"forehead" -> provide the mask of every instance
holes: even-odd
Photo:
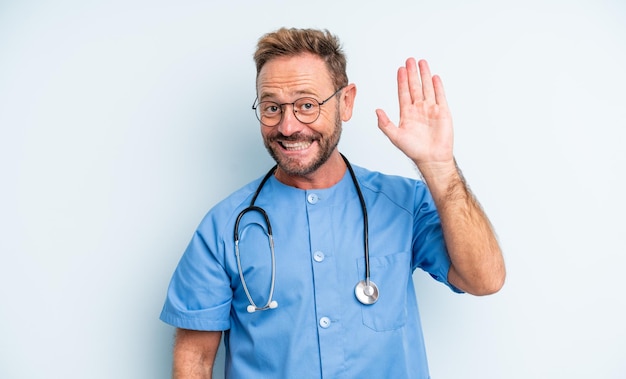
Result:
[[[274,58],[266,63],[259,73],[257,80],[257,91],[260,98],[274,96],[278,97],[283,96],[289,96],[302,93],[306,94],[315,95],[332,89],[333,85],[329,71],[324,61],[319,57],[310,53],[300,54],[301,55]]]

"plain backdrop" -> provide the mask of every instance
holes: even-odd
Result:
[[[258,124],[250,107],[255,97],[253,53],[258,37],[281,26],[327,28],[342,39],[348,58],[348,77],[358,88],[355,115],[345,126],[340,148],[355,164],[389,173],[417,177],[416,169],[377,129],[375,108],[383,108],[397,121],[396,69],[410,56],[429,60],[432,70],[443,78],[455,123],[455,155],[468,181],[493,222],[505,254],[509,278],[502,292],[483,298],[454,294],[419,271],[415,275],[432,375],[434,379],[626,378],[625,184],[624,180],[626,124],[626,4],[622,0],[556,1],[442,0],[416,1],[165,1],[1,0],[0,9],[0,377],[9,379],[70,378],[169,378],[173,329],[158,320],[170,277],[197,224],[211,206],[237,188],[265,173],[272,163],[261,143]],[[220,351],[215,377],[222,378],[223,356]]]

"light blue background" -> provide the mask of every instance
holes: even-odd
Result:
[[[415,275],[433,378],[527,379],[532,378],[626,378],[625,221],[624,181],[626,122],[626,6],[621,0],[557,1],[312,1],[213,2],[205,1],[4,1],[0,5],[0,378],[169,378],[173,329],[157,320],[170,276],[197,223],[213,204],[246,182],[263,174],[272,162],[264,150],[250,105],[255,97],[252,55],[258,36],[281,26],[328,28],[342,38],[349,60],[349,79],[359,87],[354,118],[346,125],[340,149],[356,164],[389,173],[416,176],[414,168],[377,128],[374,110],[381,107],[397,118],[396,70],[408,56],[428,59],[434,71],[443,77],[455,122],[457,160],[496,228],[508,265],[508,281],[499,295],[483,298],[455,295],[420,272]]]

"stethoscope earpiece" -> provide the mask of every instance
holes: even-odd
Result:
[[[274,309],[278,307],[278,305],[277,301],[273,300],[271,300],[268,305],[265,306],[261,308],[259,308],[252,304],[249,304],[247,307],[247,312],[249,313],[253,313],[257,311],[257,310],[261,311],[263,310]]]

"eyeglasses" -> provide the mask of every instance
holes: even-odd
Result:
[[[285,105],[293,105],[293,113],[297,120],[304,124],[309,124],[315,122],[319,117],[321,110],[321,106],[327,102],[341,91],[345,86],[339,89],[326,99],[320,102],[313,98],[309,97],[305,97],[298,99],[291,103],[284,103],[280,104],[272,101],[262,101],[257,104],[256,99],[252,106],[257,118],[264,126],[271,127],[278,125],[282,119]]]

